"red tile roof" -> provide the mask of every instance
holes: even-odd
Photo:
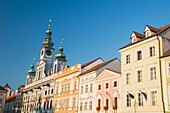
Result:
[[[157,28],[155,28],[151,26],[147,25],[146,25],[150,30],[154,32],[158,32],[160,30]]]
[[[14,94],[12,95],[7,98],[6,97],[6,102],[9,102],[15,100],[16,94]]]
[[[142,39],[139,41],[133,43],[131,42],[123,47],[122,46],[119,50],[123,49],[130,46],[140,42],[144,40],[152,38],[153,36],[157,36],[158,35],[169,28],[170,28],[170,24],[166,25],[160,28],[159,29],[157,32],[150,36]]]
[[[140,33],[133,31],[133,32],[136,36],[137,37],[142,39],[143,37],[144,39],[144,35]]]
[[[4,87],[5,89],[6,87],[11,89],[9,85],[8,86],[8,82]]]
[[[121,72],[116,71],[109,68],[107,68],[105,69],[116,73],[121,74]]]

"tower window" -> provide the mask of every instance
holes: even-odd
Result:
[[[45,54],[44,53],[43,49],[41,52],[41,55]]]
[[[137,60],[141,60],[142,58],[142,53],[143,52],[139,51],[137,53]]]

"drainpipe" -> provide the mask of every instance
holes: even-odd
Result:
[[[157,39],[159,44],[159,62],[160,66],[159,64],[160,72],[160,79],[161,87],[161,91],[162,95],[161,93],[163,107],[163,112],[165,113],[165,107],[164,100],[163,91],[163,87],[162,74],[162,68],[160,67],[162,67],[160,58],[161,56],[161,50],[160,46],[161,48],[161,43],[158,36],[157,35]]]

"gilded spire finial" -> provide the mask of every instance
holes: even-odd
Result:
[[[62,38],[60,44],[61,48],[62,47],[64,39],[65,38]]]
[[[51,21],[53,20],[49,19],[48,29],[50,29],[51,25]]]

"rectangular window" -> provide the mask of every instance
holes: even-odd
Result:
[[[143,106],[143,97],[142,93],[138,93],[138,106]]]
[[[101,106],[101,101],[102,100],[98,99],[98,106]]]
[[[81,87],[81,94],[83,94],[83,91],[84,87],[82,85]]]
[[[155,67],[151,67],[150,70],[150,74],[151,80],[155,80],[156,78],[156,68]]]
[[[105,89],[108,89],[109,87],[109,83],[106,83],[106,85]]]
[[[76,87],[77,83],[78,82],[74,81],[74,90],[76,90]]]
[[[94,91],[93,90],[93,84],[90,84],[90,92]]]
[[[137,54],[137,60],[141,60],[142,58],[142,51],[138,51]]]
[[[156,104],[157,106],[157,91],[151,91],[151,105],[155,106]]]
[[[70,106],[69,105],[69,99],[67,99],[66,102],[66,107]]]
[[[73,106],[75,106],[76,100],[76,98],[73,98]]]
[[[65,84],[64,87],[64,92],[68,91],[67,90],[67,84]]]
[[[88,85],[86,85],[85,88],[85,93],[88,93]]]
[[[83,105],[82,101],[80,104],[80,111],[82,111]]]
[[[106,99],[106,106],[109,106],[109,99]]]
[[[70,83],[68,83],[68,91],[70,91]]]
[[[126,64],[130,63],[130,55],[126,55]]]
[[[150,47],[150,57],[155,56],[155,46],[151,46],[153,47]]]
[[[127,102],[127,107],[130,107],[131,105],[131,98],[129,94],[127,94],[127,100],[126,104]]]
[[[98,90],[101,90],[101,85],[98,85]]]
[[[47,95],[47,89],[45,92],[45,95]]]
[[[170,76],[170,62],[168,65],[168,73]]]
[[[51,94],[53,94],[53,89],[51,89]]]
[[[56,94],[58,94],[58,87],[56,87]]]
[[[64,92],[64,85],[62,85],[61,90],[61,92]]]
[[[113,86],[113,87],[117,87],[117,81],[114,81]]]
[[[90,101],[89,104],[89,109],[92,110],[92,101]]]
[[[114,105],[117,106],[117,97],[115,97],[114,100]]]
[[[126,76],[126,84],[129,84],[130,82],[130,73],[127,73]]]
[[[142,82],[142,70],[138,70],[137,73],[137,82]]]
[[[87,102],[85,102],[84,106],[84,110],[87,110]]]

